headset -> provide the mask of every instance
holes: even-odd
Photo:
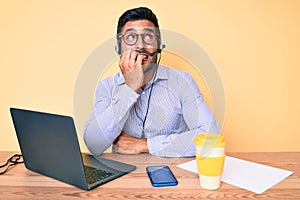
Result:
[[[161,51],[167,46],[163,44],[162,44],[161,40],[161,36],[159,33],[159,36],[157,40],[158,46],[157,50],[151,54],[154,54],[150,56],[152,56],[156,53],[161,53]],[[121,56],[121,40],[118,36],[117,34],[116,39],[116,44],[115,49],[119,56],[120,54]]]

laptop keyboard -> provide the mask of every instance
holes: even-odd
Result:
[[[100,169],[92,168],[94,167],[84,166],[86,176],[88,184],[92,184],[99,181],[104,179],[110,176],[114,175],[114,173],[108,172]]]

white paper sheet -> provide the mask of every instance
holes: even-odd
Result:
[[[222,177],[222,181],[229,184],[251,191],[255,193],[260,194],[267,190],[287,177],[294,173],[291,171],[285,170],[264,165],[235,158],[228,156],[225,157],[224,168]],[[197,173],[197,167],[196,160],[193,160],[179,165],[177,166],[179,167],[192,172]]]

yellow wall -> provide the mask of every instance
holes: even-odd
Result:
[[[185,35],[203,47],[215,63],[222,78],[226,94],[226,112],[225,121],[222,131],[228,141],[228,151],[300,151],[300,137],[298,125],[300,124],[300,98],[299,89],[300,61],[299,57],[300,47],[300,2],[295,0],[279,1],[256,0],[232,1],[178,1],[170,0],[160,1],[156,0],[148,1],[119,1],[115,0],[105,1],[57,1],[19,0],[21,1],[0,1],[0,129],[0,150],[18,150],[18,146],[9,112],[9,107],[13,106],[64,114],[73,115],[73,92],[76,79],[82,64],[91,52],[101,43],[114,36],[116,29],[116,22],[121,13],[130,8],[143,5],[149,6],[158,16],[161,28],[169,29]]]

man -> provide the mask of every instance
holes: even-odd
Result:
[[[171,157],[194,156],[196,151],[193,142],[196,135],[204,132],[219,133],[219,129],[217,124],[213,115],[203,100],[203,98],[193,78],[186,72],[175,70],[159,65],[160,55],[163,46],[161,42],[160,32],[157,18],[150,9],[143,7],[127,10],[119,19],[117,30],[117,51],[120,56],[119,67],[121,71],[114,76],[103,79],[99,83],[96,92],[96,97],[93,112],[90,117],[85,126],[84,137],[85,142],[89,150],[95,155],[99,155],[105,151],[109,146],[113,144],[113,151],[118,153],[129,154],[149,153],[153,155]]]

